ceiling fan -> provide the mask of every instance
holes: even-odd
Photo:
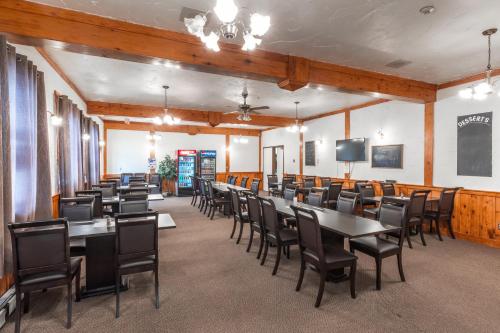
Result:
[[[237,120],[244,121],[251,121],[251,114],[258,114],[260,113],[256,111],[258,110],[264,110],[269,109],[269,106],[251,107],[252,106],[248,104],[247,105],[246,100],[248,96],[248,91],[246,87],[245,86],[242,92],[242,96],[244,100],[243,104],[239,104],[239,110],[223,113],[226,114],[230,114],[239,113]]]

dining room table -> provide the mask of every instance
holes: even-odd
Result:
[[[231,200],[230,195],[230,189],[232,189],[238,191],[238,192],[249,191],[249,189],[244,187],[239,186],[217,181],[212,181],[212,187],[214,191],[219,193],[226,199]],[[224,216],[229,216],[232,214],[232,210],[231,205],[224,205],[223,212]]]
[[[68,232],[70,240],[85,240],[85,284],[82,288],[81,295],[83,298],[101,295],[115,292],[114,262],[115,244],[115,222],[114,218],[98,218],[88,221],[74,221],[69,223]],[[172,229],[176,228],[176,224],[169,213],[158,214],[158,230]],[[127,290],[127,283],[122,282],[121,290]],[[126,282],[126,279],[121,280]]]
[[[278,214],[282,217],[295,217],[294,210],[290,207],[293,205],[311,210],[315,212],[322,232],[323,241],[340,252],[344,250],[345,246],[345,240],[369,236],[373,236],[401,230],[400,226],[383,225],[378,221],[350,214],[340,212],[326,208],[317,207],[303,203],[272,196],[261,196],[274,202]],[[328,277],[328,280],[334,282],[342,281],[347,277],[344,272],[344,268],[340,268],[331,272]]]
[[[141,188],[143,187],[148,189],[149,190],[156,188],[158,188],[158,185],[156,184],[148,184],[144,186],[132,186],[132,188]],[[118,191],[123,190],[127,190],[131,188],[131,186],[129,185],[119,185],[121,186],[117,186],[116,188]]]

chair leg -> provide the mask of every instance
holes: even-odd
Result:
[[[377,290],[381,290],[381,278],[382,262],[382,258],[378,257],[374,260],[376,260],[376,288]]]
[[[193,192],[191,203],[191,205],[193,205],[195,196]]]
[[[120,316],[120,276],[119,272],[115,272],[116,277],[115,280],[115,286],[116,304],[116,309],[115,318],[119,318]]]
[[[350,268],[350,290],[351,296],[353,299],[356,298],[356,271],[357,265],[356,261],[354,261]]]
[[[439,240],[442,241],[443,241],[440,230],[439,223],[439,219],[435,219],[436,226],[436,230],[438,235]]]
[[[24,292],[24,298],[22,302],[23,304],[23,311],[24,313],[28,313],[29,312],[30,304],[30,292]]]
[[[243,231],[244,223],[242,221],[238,221],[240,222],[240,227],[239,234],[237,239],[236,244],[239,244],[240,243]]]
[[[20,333],[21,321],[22,312],[20,306],[18,306],[18,307],[16,310],[16,318],[15,329],[15,333]],[[16,304],[21,304],[22,300],[21,299],[21,292],[17,290],[16,293]]]
[[[296,287],[296,291],[300,291],[303,280],[304,274],[306,267],[305,262],[302,258],[301,260],[301,265],[300,269],[299,278]]]
[[[264,244],[264,237],[262,233],[260,233],[260,241],[258,253],[257,255],[257,259],[260,259],[260,255],[261,256]]]
[[[254,231],[251,226],[250,228],[250,232],[248,245],[246,251],[247,252],[249,252],[252,245],[254,233]]]
[[[263,255],[261,261],[260,265],[264,265],[267,255],[269,246],[269,243],[266,239],[265,241],[265,246]]]
[[[277,247],[277,254],[275,263],[274,268],[272,274],[272,275],[276,275],[280,261],[281,257],[281,252],[282,248],[280,244],[278,244]]]
[[[76,291],[75,289],[76,302],[80,302],[81,298],[81,290],[80,285],[81,273],[81,269],[80,267],[77,271],[75,279],[75,285]]]
[[[68,284],[67,285],[67,328],[70,329],[72,325],[72,304],[73,300],[72,289],[72,280],[69,280]]]
[[[451,220],[451,218],[450,218],[446,220],[448,221],[447,222],[448,230],[450,234],[452,239],[456,239],[456,238],[453,231]]]
[[[154,269],[155,281],[155,305],[156,309],[159,309],[160,305],[159,294],[159,287],[158,268],[158,263],[156,263],[155,270]]]
[[[409,228],[407,225],[405,233],[409,248],[412,249],[413,249],[412,242],[411,244],[410,232]]]
[[[421,223],[419,226],[419,231],[421,240],[423,245],[426,246],[426,242],[424,237],[423,226]]]
[[[400,254],[397,254],[398,267],[401,280],[401,281],[405,282],[405,278],[403,270],[402,261],[402,253],[398,253]]]
[[[216,208],[218,207],[214,207],[211,214],[210,219],[213,220],[215,213],[217,209]]]
[[[208,201],[206,201],[205,207],[203,213],[205,215],[206,215],[208,207],[211,206],[210,202]]]
[[[324,291],[325,282],[326,278],[326,271],[322,270],[320,274],[320,283],[319,287],[316,301],[315,306],[316,308],[319,307],[321,302]]]
[[[203,198],[200,198],[200,203],[198,207],[201,213],[201,211],[202,211],[204,207],[205,201]]]
[[[236,228],[237,222],[235,218],[233,216],[233,228],[231,233],[230,238],[233,238]]]
[[[211,204],[209,207],[209,209],[207,217],[211,217],[212,213],[212,210],[215,210],[215,206],[214,208]]]

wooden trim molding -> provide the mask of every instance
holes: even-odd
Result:
[[[329,86],[349,92],[379,94],[384,98],[399,99],[420,102],[430,102],[436,99],[436,85],[404,78],[333,64],[271,52],[260,50],[249,52],[242,51],[239,45],[220,43],[221,51],[217,53],[209,51],[199,39],[186,33],[182,33],[140,25],[118,20],[21,0],[3,0],[0,4],[0,31],[4,32],[12,42],[35,46],[58,47],[75,52],[145,63],[151,63],[165,59],[181,64],[184,68],[218,74],[249,78],[276,83],[289,81],[281,87],[288,89],[298,89],[306,83]]]
[[[225,157],[226,169],[226,173],[229,173],[230,169],[230,136],[231,135],[227,134],[225,136]]]
[[[108,137],[108,129],[106,125],[106,123],[104,123],[103,126],[103,134],[105,142],[105,144],[103,148],[103,173],[106,174],[107,174],[107,161],[108,157],[107,155]]]
[[[456,80],[451,81],[440,84],[437,86],[438,90],[444,89],[464,84],[474,82],[480,80],[482,80],[486,78],[486,76],[484,72],[477,74]],[[492,77],[500,75],[500,69],[497,69],[493,70],[491,75]]]
[[[56,194],[52,196],[52,212],[53,218],[58,218],[59,216],[59,206],[60,194]]]
[[[434,145],[434,103],[426,103],[424,111],[424,186],[433,186],[433,179]]]
[[[262,133],[260,133],[259,138],[259,172],[262,172],[262,148],[263,150],[262,143]]]
[[[303,174],[304,156],[304,137],[303,132],[300,132],[299,137],[299,162],[300,164],[299,169],[299,173],[301,177]]]
[[[36,47],[36,49],[39,53],[49,64],[56,72],[72,89],[83,101],[83,102],[87,102],[84,96],[79,89],[64,72],[61,68],[49,55],[44,49],[40,47]]]
[[[350,112],[352,110],[346,110],[345,115],[345,120],[344,118],[345,125],[344,123],[345,135],[345,139],[350,139],[350,124],[351,126],[350,115],[351,115]]]

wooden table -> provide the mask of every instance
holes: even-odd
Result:
[[[86,283],[82,290],[82,297],[88,297],[111,293],[114,293],[115,286],[114,267],[115,235],[115,223],[113,218],[108,219],[102,218],[90,221],[74,222],[69,222],[69,237],[71,240],[78,239],[86,239],[86,258],[85,262],[86,272]],[[169,214],[159,214],[158,219],[158,228],[159,230],[176,228],[176,224]],[[123,291],[127,289],[127,286],[122,286]]]
[[[232,189],[240,192],[243,191],[249,191],[249,189],[244,187],[239,186],[221,182],[212,182],[212,185],[213,189],[219,192],[229,192],[229,189]]]
[[[103,197],[102,200],[103,205],[119,204],[119,196],[115,196],[111,197]],[[159,201],[164,200],[164,198],[162,194],[148,194],[148,201]]]
[[[399,226],[382,225],[380,222],[355,215],[347,214],[324,208],[320,208],[303,203],[297,202],[295,206],[303,207],[315,211],[321,228],[325,233],[325,241],[334,248],[340,251],[344,250],[344,243],[345,239],[357,238],[376,235],[400,230]],[[270,196],[266,196],[265,198],[273,201],[279,214],[285,217],[295,217],[294,213],[290,206],[294,204],[293,201]],[[339,281],[345,279],[344,269],[342,268],[333,272],[329,277],[329,281]]]
[[[149,189],[157,188],[159,186],[155,184],[148,184],[145,186],[135,186],[132,188],[141,188],[143,187]],[[125,190],[130,189],[130,185],[120,185],[122,186],[117,186],[117,190]]]

